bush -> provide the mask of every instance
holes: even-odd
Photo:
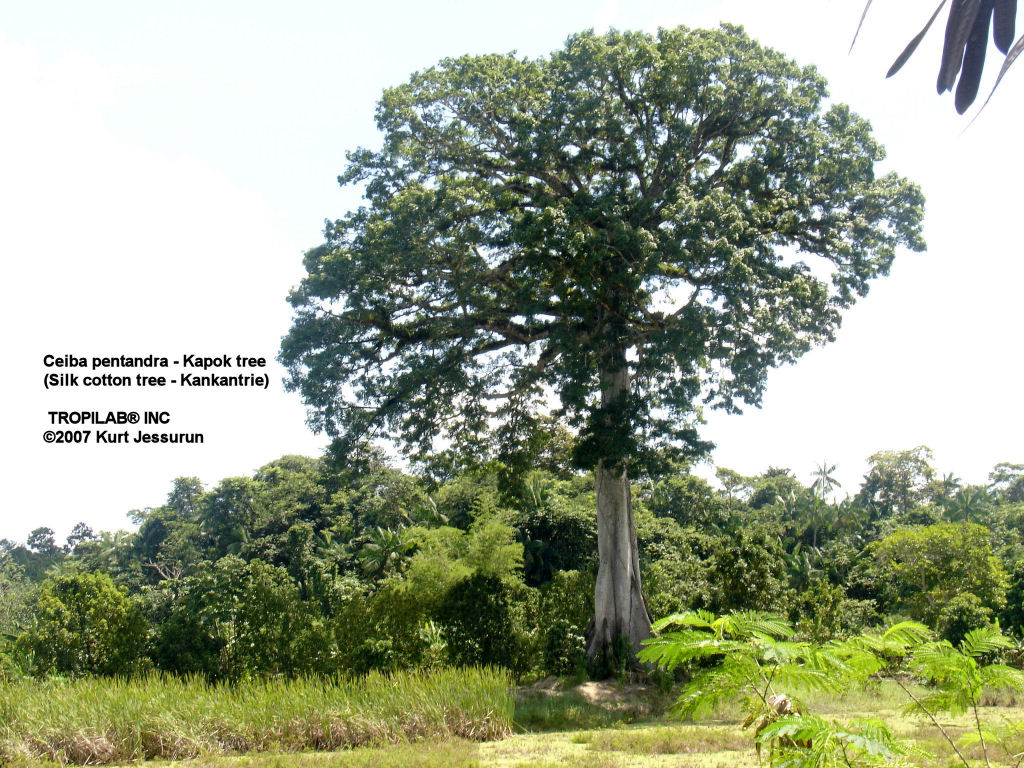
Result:
[[[283,568],[255,560],[247,563],[233,555],[218,560],[210,570],[182,579],[179,596],[172,603],[169,617],[159,625],[154,652],[159,668],[179,673],[200,673],[211,679],[232,679],[269,674],[292,674],[313,670],[330,652],[328,632],[312,605],[300,601],[298,586]]]
[[[1009,580],[1009,587],[1006,597],[1006,605],[1000,613],[1000,621],[1003,626],[1014,629],[1018,634],[1024,633],[1024,560],[1018,560],[1013,566]]]
[[[841,608],[845,597],[842,589],[822,579],[815,579],[806,591],[799,595],[796,602],[797,628],[800,635],[813,642],[823,643],[839,635],[841,628]]]
[[[886,611],[905,612],[918,621],[936,627],[941,612],[959,595],[970,593],[976,596],[985,607],[998,610],[1003,607],[1009,581],[992,549],[990,530],[973,523],[947,524],[901,529],[870,545],[868,549],[874,560],[874,577]]]
[[[834,585],[826,579],[817,578],[812,581],[808,589],[798,595],[791,609],[790,614],[802,639],[820,643],[851,636],[879,623],[880,617],[873,601],[847,598],[841,586]]]
[[[139,606],[117,587],[106,574],[96,572],[75,574],[48,580],[42,584],[34,628],[21,636],[19,646],[33,654],[35,670],[42,675],[57,673],[75,676],[90,674],[105,675],[127,675],[145,666],[144,650],[147,632],[147,624]]]
[[[448,593],[439,608],[437,618],[441,622],[448,647],[449,660],[453,665],[468,666],[492,664],[507,668],[520,675],[531,667],[531,655],[529,628],[533,622],[517,620],[517,613],[522,619],[528,596],[522,592],[528,588],[508,583],[494,577],[477,574],[458,582]]]
[[[785,561],[778,530],[762,523],[741,527],[734,535],[720,537],[716,542],[713,554],[714,591],[712,603],[718,610],[778,610],[786,607],[790,597],[785,576]]]
[[[544,652],[543,665],[546,672],[561,676],[576,675],[586,668],[586,651],[585,630],[565,619],[556,619],[544,629]]]
[[[959,646],[967,634],[972,630],[988,626],[991,620],[992,611],[983,605],[981,599],[971,593],[965,593],[953,597],[940,612],[938,622],[938,632],[941,639],[947,640],[954,646]]]
[[[585,668],[586,660],[585,633],[593,608],[594,577],[590,573],[578,571],[556,571],[547,587],[543,589],[538,620],[538,630],[541,638],[542,664],[545,674],[575,675]]]

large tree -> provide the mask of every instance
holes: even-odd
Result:
[[[650,621],[642,594],[628,478],[655,457],[706,451],[696,432],[702,403],[728,409],[759,402],[768,369],[833,338],[842,310],[867,291],[869,280],[887,272],[898,245],[921,249],[922,196],[917,187],[893,173],[875,176],[884,149],[871,137],[869,124],[842,105],[827,106],[824,78],[748,38],[739,27],[581,34],[548,57],[531,60],[510,54],[449,58],[383,94],[376,115],[384,146],[351,152],[341,184],[363,183],[367,204],[326,227],[326,242],[306,253],[307,276],[289,298],[297,313],[279,356],[311,410],[310,423],[347,445],[383,434],[397,438],[411,450],[427,450],[436,439],[464,440],[498,423],[530,426],[538,413],[551,409],[579,431],[575,462],[596,472],[599,566],[587,651],[592,662],[649,635]]]

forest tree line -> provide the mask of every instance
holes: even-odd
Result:
[[[0,541],[0,669],[3,675],[123,675],[155,669],[217,680],[495,663],[521,677],[582,674],[586,663],[585,630],[592,614],[597,555],[593,477],[567,469],[574,436],[558,426],[543,435],[527,471],[494,461],[473,464],[445,454],[404,472],[369,448],[343,466],[329,458],[281,457],[248,476],[227,478],[207,490],[197,478],[176,478],[164,506],[129,513],[138,530],[94,533],[86,524],[78,524],[62,545],[46,526],[33,531],[24,544]],[[931,451],[923,447],[872,455],[859,489],[840,489],[828,464],[819,465],[807,487],[789,469],[771,468],[753,477],[718,468],[719,489],[682,466],[634,481],[632,490],[646,601],[654,618],[689,609],[758,609],[785,613],[807,640],[826,641],[903,618],[921,621],[955,644],[971,628],[996,623],[1019,638],[1024,630],[1024,464],[999,463],[985,485],[974,486],[935,471]]]

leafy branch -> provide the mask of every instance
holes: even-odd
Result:
[[[770,744],[770,764],[777,766],[843,765],[850,766],[889,762],[908,751],[896,742],[890,731],[878,721],[863,721],[853,730],[801,712],[801,704],[791,695],[793,691],[817,690],[838,693],[852,682],[865,679],[883,667],[884,662],[863,645],[834,643],[822,646],[792,640],[795,631],[787,621],[773,614],[745,611],[717,617],[705,610],[672,615],[653,624],[656,634],[639,654],[640,659],[671,670],[688,663],[701,662],[672,710],[681,717],[707,714],[724,701],[742,700],[746,716],[744,729],[761,720],[755,731],[755,745],[760,758],[762,745]],[[706,662],[718,660],[717,664],[709,667]]]

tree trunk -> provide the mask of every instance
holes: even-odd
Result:
[[[588,664],[593,671],[609,672],[625,665],[636,666],[635,654],[643,640],[651,636],[651,621],[641,589],[637,539],[631,503],[631,494],[626,468],[607,465],[601,460],[596,469],[596,485],[599,567],[595,589],[595,614],[586,632]],[[607,408],[629,393],[629,376],[625,356],[620,355],[617,370],[602,370],[601,375],[602,389],[601,406]]]

